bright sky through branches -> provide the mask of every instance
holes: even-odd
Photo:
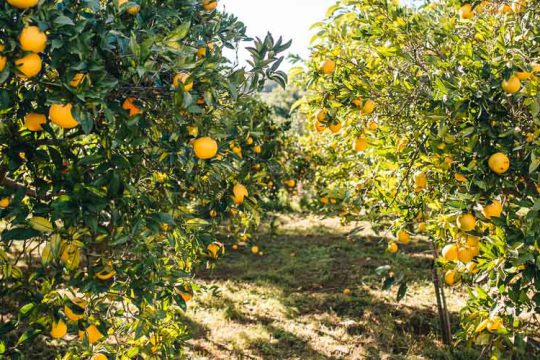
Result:
[[[327,9],[332,5],[335,4],[335,0],[220,0],[220,9],[225,8],[227,12],[233,13],[243,22],[247,25],[248,34],[253,37],[257,36],[264,37],[269,30],[277,40],[281,35],[286,40],[293,39],[293,43],[289,52],[293,54],[297,54],[304,58],[309,55],[309,42],[314,32],[309,30],[310,26],[314,23],[323,19]],[[243,53],[239,55],[241,64],[247,55]],[[287,70],[291,65],[284,63],[283,70]]]

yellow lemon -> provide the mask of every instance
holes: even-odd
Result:
[[[371,114],[374,110],[376,106],[376,103],[372,100],[370,99],[365,102],[363,106],[362,111],[365,114]]]
[[[96,325],[91,324],[93,325],[88,326],[84,332],[79,332],[79,337],[81,340],[86,336],[87,339],[90,344],[93,344],[101,340],[104,336],[99,330]]]
[[[396,253],[398,250],[398,245],[394,242],[390,242],[387,247],[387,251],[391,253]]]
[[[25,127],[29,130],[34,132],[43,130],[41,125],[46,123],[46,116],[42,114],[36,113],[30,113],[25,116],[24,121]]]
[[[442,255],[445,260],[450,261],[456,261],[458,258],[458,248],[456,244],[449,244],[445,246],[444,246],[441,252]]]
[[[342,128],[342,124],[339,122],[332,124],[329,127],[332,133],[338,133],[341,129]]]
[[[70,86],[75,88],[80,86],[86,77],[86,74],[84,73],[76,73],[73,77],[71,81],[69,83]]]
[[[519,91],[521,87],[521,82],[520,80],[517,76],[513,75],[510,78],[503,80],[501,86],[503,90],[507,93],[511,94],[515,93]]]
[[[73,321],[77,321],[83,318],[84,316],[84,311],[81,313],[77,312],[77,313],[73,311],[70,307],[70,304],[66,304],[64,307],[64,311],[66,315],[69,319]],[[71,302],[80,308],[85,309],[87,305],[87,302],[83,299],[79,298],[75,298],[71,300]]]
[[[79,124],[72,114],[72,104],[52,104],[49,110],[49,118],[51,122],[64,129],[70,129],[75,127],[79,125]]]
[[[457,180],[459,182],[466,182],[467,180],[467,178],[463,175],[459,173],[455,173],[454,176],[455,180]]]
[[[363,152],[367,149],[368,145],[368,140],[364,137],[360,137],[356,139],[355,142],[354,148],[356,152]]]
[[[343,295],[346,296],[350,296],[352,292],[351,291],[350,289],[346,288],[343,290]]]
[[[207,11],[211,11],[217,8],[218,4],[218,1],[216,0],[202,0],[202,4],[203,8]]]
[[[410,241],[410,237],[408,233],[406,231],[402,230],[398,232],[397,237],[398,241],[403,244],[408,244]]]
[[[334,73],[334,72],[336,68],[336,62],[332,60],[328,59],[327,59],[323,61],[320,66],[319,69],[322,73],[327,75],[330,74]]]
[[[7,62],[7,58],[4,56],[0,55],[0,72],[1,72],[5,69]]]
[[[107,356],[102,353],[97,353],[92,356],[91,360],[108,360]]]
[[[39,27],[35,26],[28,26],[23,29],[19,37],[20,46],[22,50],[37,53],[43,52],[45,50],[47,43],[47,37],[45,33],[41,31]]]
[[[445,273],[444,277],[445,283],[450,286],[452,286],[455,284],[456,280],[456,271],[454,270],[449,270]]]
[[[494,200],[491,204],[487,205],[483,208],[483,212],[485,216],[487,219],[491,219],[493,217],[498,217],[502,214],[503,208],[501,202],[497,200]]]
[[[465,4],[460,8],[458,12],[461,19],[471,19],[474,15],[473,9],[471,4]]]
[[[499,175],[504,173],[509,170],[510,165],[510,161],[509,158],[503,153],[499,152],[490,156],[490,157],[488,161],[488,165],[491,170]]]
[[[247,188],[242,184],[238,183],[233,187],[233,200],[235,204],[240,204],[244,201],[244,197],[249,195]]]
[[[253,247],[252,245],[251,252],[254,254],[258,254],[260,250],[258,246],[256,245],[254,245]]]
[[[10,199],[6,197],[5,197],[1,199],[0,200],[0,208],[4,208],[4,209],[8,207],[10,203]]]
[[[16,60],[15,63],[19,72],[20,72],[23,77],[31,78],[39,74],[42,68],[42,61],[39,55],[34,53],[30,53],[23,57]]]
[[[129,112],[129,117],[133,117],[137,115],[142,113],[142,110],[137,106],[135,102],[136,101],[133,97],[129,97],[124,100],[124,101],[121,108]]]
[[[180,72],[175,75],[173,79],[173,86],[174,88],[178,88],[181,83],[184,87],[184,92],[188,92],[192,90],[194,84],[192,79],[191,78],[191,74],[187,72]]]
[[[210,159],[216,156],[218,150],[218,146],[217,142],[213,139],[209,137],[202,137],[197,139],[193,142],[193,146],[196,157],[200,159],[205,160]]]
[[[474,255],[474,254],[470,249],[466,248],[462,248],[458,249],[458,260],[464,263],[468,263],[473,259]]]
[[[422,233],[426,232],[427,228],[427,226],[425,222],[422,222],[418,224],[418,230],[421,234]]]
[[[12,6],[19,9],[26,9],[34,7],[39,3],[39,0],[7,0],[8,3]]]
[[[458,217],[457,222],[459,228],[463,231],[467,232],[473,230],[476,226],[476,221],[475,217],[471,214],[469,212]]]
[[[63,320],[59,319],[58,321],[53,321],[52,324],[50,332],[51,337],[58,339],[63,337],[66,335],[67,331],[67,326]]]

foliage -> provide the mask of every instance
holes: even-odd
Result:
[[[212,262],[224,251],[215,238],[215,228],[227,212],[244,214],[244,222],[257,220],[257,199],[261,188],[251,170],[255,163],[271,159],[276,145],[271,139],[281,130],[271,122],[267,107],[251,96],[270,78],[283,84],[287,76],[278,70],[280,53],[289,46],[268,36],[256,40],[251,69],[235,68],[222,54],[223,48],[235,48],[248,39],[244,25],[231,15],[212,10],[215,2],[190,0],[140,1],[42,1],[22,10],[26,1],[0,1],[0,66],[0,99],[2,156],[0,166],[1,219],[0,276],[0,355],[15,359],[26,355],[41,341],[49,351],[60,355],[59,345],[66,358],[84,358],[101,353],[122,359],[142,356],[175,357],[188,336],[180,314],[198,287],[191,279],[192,266],[204,260]],[[211,160],[197,160],[190,142],[205,135],[217,140],[219,151]],[[245,185],[249,193],[242,204],[233,202],[232,189],[237,182]],[[30,48],[18,37],[27,26],[38,26],[37,37],[29,39]],[[41,50],[42,33],[47,39]]]
[[[469,289],[470,298],[462,313],[459,339],[490,348],[495,355],[502,356],[506,348],[517,354],[525,351],[526,334],[538,326],[535,316],[540,306],[539,238],[540,224],[540,158],[539,79],[540,7],[537,1],[515,2],[505,7],[493,2],[473,3],[472,14],[455,1],[433,2],[415,9],[384,0],[342,0],[329,9],[326,20],[313,26],[318,29],[307,71],[293,70],[300,85],[307,87],[306,98],[298,105],[311,119],[312,133],[298,140],[306,153],[310,154],[315,172],[311,186],[318,195],[314,205],[329,213],[340,213],[344,219],[368,218],[380,229],[390,229],[396,236],[401,232],[426,236],[441,249],[446,245],[455,245],[459,251],[459,260],[443,256],[437,260],[449,286],[458,281]],[[499,171],[491,156],[501,152],[509,158],[510,169]],[[463,214],[472,214],[477,222],[469,229],[458,221]],[[490,215],[489,206],[499,203],[503,212]],[[410,237],[403,235],[399,246],[406,246]]]

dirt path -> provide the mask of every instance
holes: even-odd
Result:
[[[346,239],[347,229],[334,220],[321,221],[314,218],[299,218],[283,217],[277,234],[272,235],[264,231],[258,235],[257,242],[265,256],[252,255],[246,247],[235,252],[229,249],[226,256],[215,269],[199,275],[209,291],[198,296],[188,311],[188,320],[194,336],[189,343],[188,358],[195,359],[449,359],[469,359],[465,353],[452,354],[444,350],[437,334],[437,317],[432,286],[430,282],[430,267],[427,244],[417,241],[408,246],[403,253],[392,255],[385,253],[386,242],[366,233],[354,239]],[[412,280],[407,297],[399,303],[395,301],[396,289],[381,291],[381,278],[374,272],[377,267],[388,264],[397,272],[403,272]],[[454,313],[459,307],[461,294],[449,293]],[[352,293],[349,297],[341,294],[344,288],[352,289]]]

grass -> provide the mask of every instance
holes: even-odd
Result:
[[[385,252],[386,240],[375,237],[368,229],[351,239],[346,236],[352,228],[341,226],[336,219],[321,220],[313,217],[280,217],[281,225],[274,235],[264,227],[255,239],[265,256],[252,255],[246,247],[235,252],[230,249],[214,269],[197,274],[207,287],[217,287],[219,296],[203,292],[196,297],[187,313],[187,320],[193,332],[193,339],[189,342],[188,357],[195,359],[474,359],[474,353],[459,352],[443,347],[438,336],[438,318],[430,272],[429,248],[422,240],[414,241],[403,250],[414,256],[403,254],[390,255]],[[401,271],[411,280],[407,297],[400,302],[396,302],[396,288],[386,291],[381,290],[381,278],[374,272],[377,267],[389,264],[396,273]],[[465,298],[462,293],[449,291],[448,297],[454,322],[457,326],[457,312]],[[343,296],[344,287],[352,290],[351,296]]]

